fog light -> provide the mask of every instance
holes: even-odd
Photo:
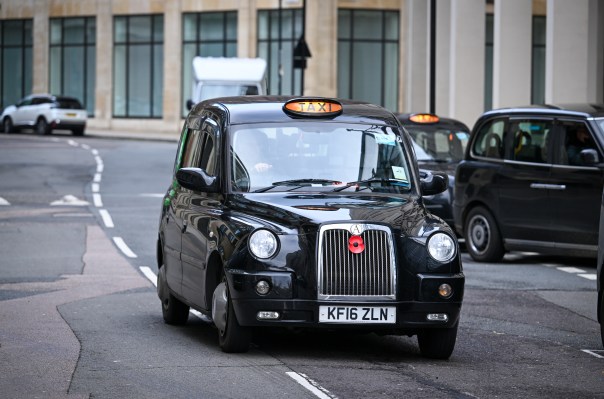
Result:
[[[256,292],[260,295],[265,295],[269,293],[270,289],[270,285],[267,281],[263,280],[261,280],[257,282],[255,288]]]
[[[447,322],[448,320],[448,315],[444,313],[436,313],[432,314],[427,314],[427,320],[430,321]]]
[[[280,316],[279,312],[271,311],[259,311],[257,314],[257,319],[260,320],[274,320],[279,319]]]
[[[439,286],[438,291],[439,295],[443,298],[447,299],[451,297],[453,295],[453,291],[452,287],[448,284],[444,283]]]

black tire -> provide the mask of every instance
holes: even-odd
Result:
[[[228,285],[227,286],[226,292],[227,296],[227,305],[228,307],[226,321],[226,326],[224,330],[218,330],[219,344],[223,352],[230,353],[239,353],[248,352],[251,341],[251,328],[241,327],[238,322],[233,307],[232,301],[229,294]]]
[[[84,134],[84,128],[75,128],[73,129],[72,130],[72,134],[75,136],[83,136]]]
[[[159,272],[157,282],[157,292],[162,304],[162,313],[165,323],[172,325],[183,325],[187,322],[189,314],[189,307],[172,295],[167,285],[166,276],[166,268],[162,266]]]
[[[3,129],[5,133],[12,133],[15,131],[14,126],[10,117],[5,117],[3,121]]]
[[[37,121],[35,126],[35,130],[37,134],[42,135],[46,135],[50,134],[50,127],[45,119],[46,118],[40,117]]]
[[[488,210],[480,206],[478,206],[470,210],[465,220],[464,231],[464,236],[466,243],[466,248],[468,252],[475,261],[484,262],[499,262],[503,257],[505,252],[498,226],[494,218]]]
[[[603,348],[604,346],[604,293],[599,293],[600,302],[599,311],[599,317],[600,327],[601,337]]]
[[[447,360],[451,355],[455,346],[458,328],[457,322],[454,327],[448,328],[425,329],[417,334],[418,343],[422,356],[435,359],[440,359]]]

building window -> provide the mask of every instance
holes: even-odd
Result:
[[[338,97],[351,98],[362,100],[381,105],[393,111],[398,110],[399,34],[399,11],[350,10],[341,8],[338,13]]]
[[[492,109],[493,86],[493,82],[494,36],[494,18],[493,14],[486,14],[486,30],[485,34],[486,38],[485,47],[485,71],[484,94],[484,110],[487,111]]]
[[[71,96],[76,98],[82,102],[87,110],[89,116],[94,116],[95,100],[95,86],[96,50],[95,46],[96,34],[96,21],[94,17],[84,17],[80,18],[50,18],[49,78],[50,92],[54,94]]]
[[[163,15],[143,15],[141,16],[114,16],[114,61],[113,72],[114,76],[113,117],[154,118],[162,117],[163,89]]]
[[[289,95],[298,95],[302,93],[302,70],[293,67],[293,53],[296,45],[302,34],[302,9],[283,9],[281,10],[258,10],[258,35],[257,52],[258,56],[266,60],[268,65],[268,94]]]
[[[531,102],[534,104],[545,104],[545,74],[546,52],[546,16],[533,16],[532,33],[532,75],[531,98]]]
[[[32,87],[32,20],[2,20],[0,24],[0,90],[2,98],[1,103],[2,108],[15,104],[24,96],[31,93]]]
[[[219,12],[187,13],[183,14],[182,73],[182,82],[183,86],[181,104],[183,117],[187,114],[186,104],[187,100],[192,98],[193,78],[192,60],[195,56],[210,57],[237,57],[237,11],[229,11],[227,12]]]

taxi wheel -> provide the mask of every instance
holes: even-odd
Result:
[[[50,129],[48,124],[46,120],[42,117],[40,117],[37,121],[35,126],[35,130],[37,134],[41,135],[45,135],[50,134]]]
[[[599,318],[601,334],[601,338],[603,347],[604,347],[604,293],[600,293],[602,294],[599,294],[600,298],[599,314]]]
[[[454,349],[456,341],[458,326],[456,323],[455,326],[451,328],[441,329],[426,329],[418,333],[417,337],[421,354],[425,357],[436,359],[448,359],[451,355]]]
[[[189,314],[189,307],[183,303],[171,294],[167,286],[166,279],[166,267],[162,266],[160,269],[157,280],[157,292],[162,304],[162,313],[165,323],[172,325],[182,325],[187,322]]]
[[[232,301],[229,294],[228,284],[226,290],[227,301],[226,326],[218,331],[219,337],[219,344],[222,350],[223,351],[229,353],[235,353],[248,352],[251,340],[251,332],[249,328],[240,326],[236,318],[236,315],[234,311]]]
[[[495,220],[489,211],[483,207],[479,206],[471,209],[466,218],[466,222],[464,228],[464,236],[466,243],[466,248],[468,252],[475,261],[486,262],[499,262],[503,257],[505,252],[497,224]]]

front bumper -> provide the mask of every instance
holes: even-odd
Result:
[[[465,278],[463,273],[451,274],[416,274],[416,290],[412,299],[371,301],[356,301],[351,297],[346,300],[330,301],[296,298],[293,283],[295,279],[292,273],[265,272],[252,274],[232,271],[227,273],[233,305],[239,324],[243,326],[291,327],[306,328],[325,328],[330,329],[341,328],[414,334],[417,330],[427,328],[444,328],[453,327],[459,319],[463,296]],[[327,323],[319,322],[319,306],[395,307],[396,311],[396,322],[392,324],[370,323]],[[268,281],[273,288],[267,296],[258,295],[253,288],[259,280]],[[453,287],[453,296],[446,300],[438,296],[438,286],[446,282]],[[258,320],[258,312],[278,312],[279,318],[275,320]],[[447,314],[447,321],[428,321],[427,314]]]

